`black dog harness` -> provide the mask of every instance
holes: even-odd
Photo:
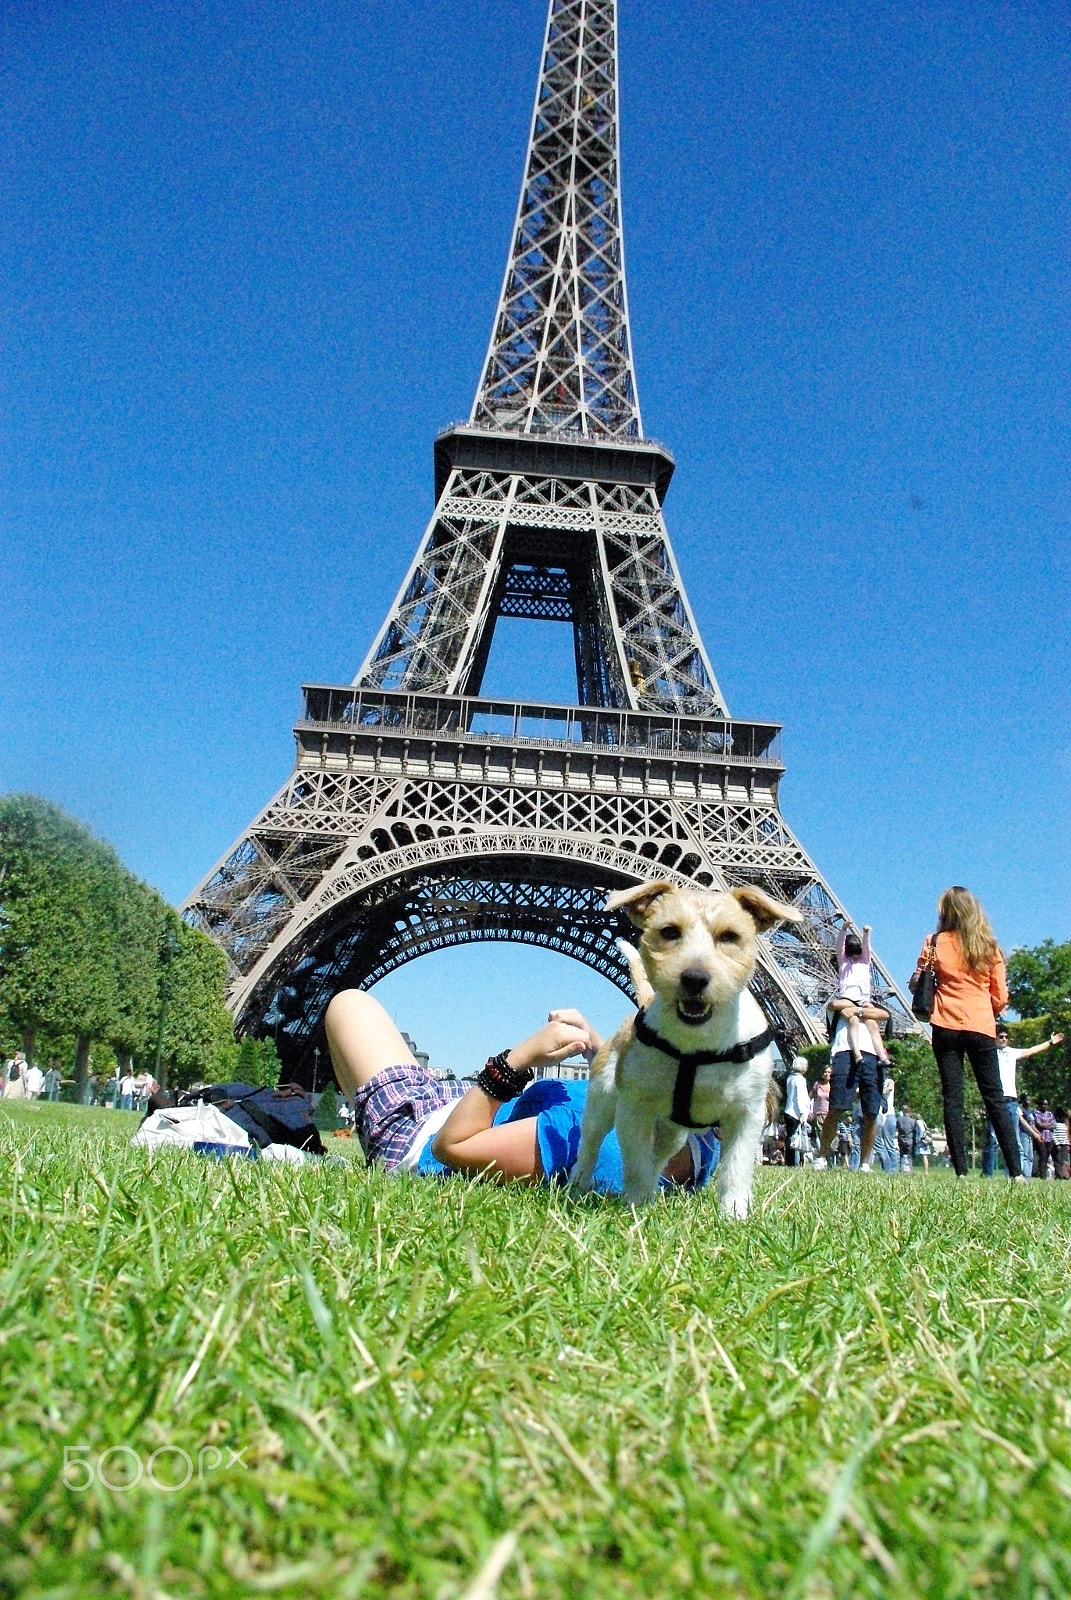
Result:
[[[677,1071],[673,1090],[670,1120],[678,1126],[695,1129],[705,1129],[711,1125],[705,1122],[696,1122],[691,1119],[691,1105],[696,1072],[699,1067],[710,1064],[745,1064],[768,1047],[774,1038],[769,1028],[752,1038],[737,1043],[724,1052],[702,1051],[684,1053],[660,1037],[646,1022],[646,1013],[642,1009],[637,1012],[634,1025],[635,1036],[644,1045],[676,1059]]]

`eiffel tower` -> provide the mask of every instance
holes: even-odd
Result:
[[[275,1032],[289,1074],[307,1077],[327,1002],[340,986],[367,986],[423,953],[477,940],[515,940],[559,950],[632,992],[603,903],[607,890],[655,877],[719,888],[753,882],[804,910],[806,921],[764,939],[754,989],[783,1052],[824,1036],[824,1003],[833,988],[836,899],[779,813],[780,727],[730,717],[686,596],[661,512],[675,462],[642,428],[628,319],[620,198],[616,0],[550,0],[519,206],[493,329],[471,416],[434,440],[435,509],[395,602],[352,685],[306,685],[293,775],[188,899],[183,914],[222,945],[230,961],[230,999],[239,1032]],[[540,619],[573,625],[578,704],[498,700],[480,694],[497,619]],[[903,1031],[913,1027],[904,997],[876,961],[873,985]]]

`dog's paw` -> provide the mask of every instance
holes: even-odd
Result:
[[[749,1214],[750,1206],[750,1195],[746,1193],[732,1193],[724,1195],[721,1199],[721,1211],[725,1217],[734,1220],[746,1220]]]

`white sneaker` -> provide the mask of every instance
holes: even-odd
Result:
[[[826,1170],[828,1167],[828,1160],[824,1157],[820,1155],[813,1160],[813,1170]]]
[[[872,1173],[872,1168],[869,1162],[860,1163],[859,1172],[868,1174]]]

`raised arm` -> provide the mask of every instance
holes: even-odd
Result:
[[[845,947],[848,929],[846,923],[842,922],[837,932],[836,949],[836,957],[839,969],[844,963],[845,957]]]
[[[535,1117],[494,1126],[494,1118],[502,1102],[475,1084],[458,1102],[432,1142],[432,1154],[452,1170],[470,1174],[489,1173],[498,1181],[534,1182],[543,1176],[538,1150]],[[515,1073],[582,1054],[592,1058],[603,1042],[578,1011],[553,1011],[545,1027],[508,1052],[507,1063]]]
[[[1017,1059],[1022,1060],[1046,1052],[1049,1048],[1060,1044],[1064,1038],[1063,1033],[1054,1033],[1046,1040],[1034,1046],[1017,1052]]]
[[[870,939],[871,929],[870,925],[865,925],[862,931],[862,954],[861,958],[864,963],[869,966],[871,959],[871,941]]]

